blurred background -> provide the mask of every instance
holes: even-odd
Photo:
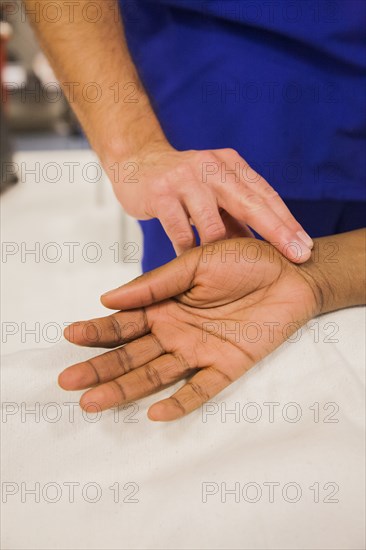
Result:
[[[47,347],[61,340],[63,328],[72,321],[105,314],[106,310],[99,304],[99,294],[121,284],[140,274],[141,236],[137,222],[126,215],[115,198],[111,186],[89,146],[27,21],[24,8],[20,1],[0,0],[0,19],[1,137],[0,147],[1,175],[1,344],[3,354],[26,349]]]

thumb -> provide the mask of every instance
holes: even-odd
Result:
[[[101,296],[101,301],[104,306],[111,309],[131,309],[151,305],[179,294],[187,290],[193,286],[194,278],[199,260],[201,255],[201,248],[197,247],[188,251],[166,264],[160,267],[142,275],[120,287],[107,292]]]

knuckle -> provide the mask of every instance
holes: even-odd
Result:
[[[168,182],[186,181],[187,179],[191,179],[194,175],[194,169],[190,162],[181,162],[176,164],[173,169],[168,172],[167,176]]]
[[[277,235],[278,238],[285,239],[288,235],[288,231],[286,226],[281,220],[271,226],[271,231],[272,233]]]
[[[257,210],[263,207],[265,203],[261,196],[256,193],[246,192],[243,196],[243,200],[247,208],[251,210]]]
[[[206,151],[199,151],[196,153],[194,166],[197,177],[199,181],[207,183],[209,179],[209,183],[213,177],[214,179],[220,168],[220,164],[216,155],[213,151],[208,150]]]
[[[242,174],[245,182],[252,185],[255,184],[260,185],[261,182],[263,178],[262,177],[257,171],[246,162],[244,162],[242,169]]]
[[[120,371],[119,377],[120,376],[132,370],[132,362],[130,357],[128,353],[127,352],[125,347],[120,347],[122,348],[117,348],[115,351],[115,355]]]
[[[189,386],[196,398],[200,402],[205,402],[209,400],[210,396],[209,392],[203,387],[201,385],[194,382],[189,382],[188,381],[187,386]]]
[[[122,403],[127,400],[126,399],[126,394],[125,390],[121,381],[117,378],[117,379],[111,381],[107,383],[108,388],[110,389],[115,396],[116,402],[118,403]]]
[[[145,368],[145,373],[148,380],[152,387],[157,388],[161,387],[163,384],[160,374],[156,368],[151,364],[148,364]]]
[[[165,198],[171,194],[172,187],[168,177],[163,177],[163,178],[156,180],[152,181],[151,189],[152,197],[159,200]]]
[[[187,227],[185,220],[177,216],[171,215],[164,218],[160,218],[168,235],[173,239],[175,244],[179,246],[186,247],[194,246],[194,237],[192,232],[189,227]]]
[[[178,245],[182,247],[189,247],[193,246],[194,242],[193,237],[187,230],[187,232],[183,231],[181,231],[174,234],[174,242]]]
[[[216,156],[213,150],[200,150],[195,152],[195,161],[199,163],[215,161],[216,160]]]
[[[220,222],[214,221],[212,223],[208,222],[205,227],[204,231],[205,235],[206,238],[210,239],[219,240],[224,238],[226,234],[226,231],[224,226]]]
[[[238,152],[235,149],[231,148],[223,148],[225,149],[221,149],[221,152],[226,155],[229,156],[234,157],[238,157],[240,156]]]
[[[279,198],[279,195],[277,191],[269,184],[264,180],[263,181],[260,186],[261,190],[264,194],[268,200],[275,200]]]
[[[200,211],[193,214],[193,219],[200,219],[203,221],[202,226],[202,230],[204,238],[209,239],[217,239],[224,238],[226,233],[225,228],[219,215],[218,212],[209,207],[203,207]]]
[[[173,215],[171,215],[166,218],[162,218],[162,220],[164,224],[167,231],[177,234],[186,235],[190,235],[190,234],[189,230],[185,227],[185,221],[180,217]]]
[[[114,314],[113,314],[107,317],[109,323],[108,327],[108,331],[111,337],[113,336],[114,341],[118,342],[121,341],[122,337],[122,328]]]

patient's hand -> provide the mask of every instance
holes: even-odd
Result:
[[[83,394],[80,403],[86,409],[91,402],[105,409],[139,399],[185,378],[190,378],[174,395],[151,406],[148,414],[151,419],[164,421],[176,419],[194,410],[241,376],[256,363],[269,354],[303,324],[318,313],[347,305],[333,302],[333,293],[326,290],[329,285],[321,256],[318,265],[313,260],[301,266],[290,263],[269,244],[252,239],[232,239],[190,250],[166,265],[140,277],[102,297],[103,304],[110,308],[123,310],[103,318],[72,324],[65,332],[66,338],[79,345],[116,348],[102,355],[70,367],[60,375],[59,382],[64,389],[73,391],[93,387]]]

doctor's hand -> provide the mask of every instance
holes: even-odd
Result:
[[[248,225],[265,239],[270,242],[286,257],[293,262],[301,263],[309,259],[313,242],[292,215],[280,197],[263,177],[253,170],[237,152],[231,149],[178,151],[171,147],[165,139],[156,144],[149,143],[139,150],[138,154],[121,162],[116,162],[118,155],[102,163],[113,184],[116,195],[128,214],[141,220],[159,218],[178,255],[195,246],[196,242],[191,224],[195,225],[202,243],[208,243],[235,236],[253,236]],[[288,245],[295,242],[295,246]]]
[[[246,223],[269,242],[277,243],[278,250],[292,261],[300,263],[308,259],[312,242],[269,184],[253,170],[239,154],[230,149],[198,151],[178,151],[169,144],[131,57],[117,0],[105,0],[94,3],[104,7],[90,33],[90,24],[85,17],[84,11],[86,0],[74,2],[72,19],[65,8],[51,26],[44,17],[35,18],[30,16],[41,3],[36,0],[25,0],[25,8],[29,10],[30,19],[68,100],[113,185],[117,197],[127,213],[141,220],[159,219],[178,254],[195,246],[191,222],[196,226],[202,244],[233,237],[240,230],[241,237],[250,234]],[[98,83],[97,98],[88,98],[82,83]],[[295,242],[299,250],[287,246],[291,242]],[[70,90],[70,82],[79,84]],[[90,59],[85,52],[92,52]]]
[[[362,232],[355,232],[317,240],[316,257],[300,267],[286,260],[270,244],[252,239],[234,239],[192,249],[164,266],[142,276],[102,297],[103,304],[109,308],[122,310],[106,317],[73,324],[65,330],[65,337],[78,345],[115,348],[90,360],[69,367],[59,377],[59,384],[66,390],[78,390],[90,388],[81,398],[81,406],[87,409],[91,403],[105,409],[130,402],[153,393],[184,378],[189,379],[174,395],[151,406],[148,414],[150,419],[164,421],[176,419],[194,410],[244,374],[250,368],[280,345],[303,324],[317,314],[362,302],[359,283],[364,258]]]

